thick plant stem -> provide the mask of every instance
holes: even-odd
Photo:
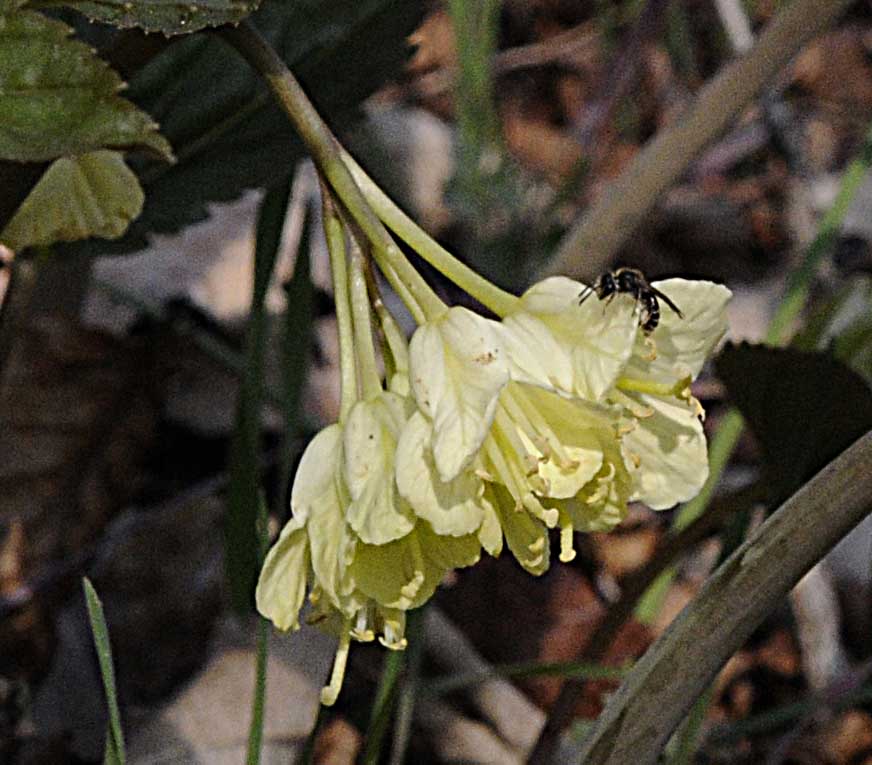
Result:
[[[342,157],[358,186],[377,215],[397,236],[419,254],[424,260],[498,316],[503,317],[518,309],[519,298],[493,284],[454,256],[431,237],[392,200],[366,173],[360,165],[346,152],[342,151]]]
[[[374,258],[389,279],[399,279],[412,294],[417,304],[428,319],[436,317],[447,308],[404,256],[364,197],[348,170],[340,154],[340,146],[306,95],[299,83],[275,51],[249,21],[245,20],[235,27],[231,26],[222,27],[218,34],[229,44],[263,77],[280,106],[287,115],[306,145],[316,164],[372,246]]]
[[[602,712],[576,761],[585,765],[654,764],[665,741],[724,664],[803,575],[872,510],[872,431],[868,432],[808,482],[763,523],[756,532],[723,563],[689,605],[638,662]]]
[[[704,87],[691,105],[675,123],[652,140],[576,225],[566,234],[546,272],[550,274],[569,273],[590,278],[602,271],[609,261],[631,237],[665,191],[676,181],[703,149],[723,132],[736,117],[760,92],[769,80],[779,72],[808,40],[824,31],[850,4],[849,0],[793,0],[766,27],[749,53],[728,66]]]
[[[344,423],[358,396],[354,338],[349,300],[345,234],[339,216],[332,201],[332,196],[322,181],[322,210],[326,240],[330,259],[339,342],[340,366],[340,411],[339,422]]]

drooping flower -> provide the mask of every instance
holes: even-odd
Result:
[[[489,430],[495,414],[499,393],[509,380],[509,372],[498,333],[498,325],[463,307],[452,307],[434,320],[421,325],[413,336],[410,345],[411,385],[419,408],[433,424],[432,451],[434,464],[443,482],[451,481],[470,463],[478,452]]]
[[[726,329],[724,309],[730,291],[711,283],[671,280],[654,285],[681,306],[684,319],[667,311],[650,339],[639,328],[639,308],[631,295],[619,294],[609,301],[578,301],[584,285],[560,276],[536,284],[522,296],[516,309],[497,324],[458,307],[420,328],[411,342],[412,387],[422,414],[411,417],[399,440],[408,445],[397,465],[399,491],[442,533],[458,533],[495,514],[512,550],[527,569],[540,574],[548,565],[539,553],[547,547],[547,528],[561,526],[561,560],[573,559],[572,532],[609,530],[623,519],[628,501],[641,500],[656,509],[667,508],[696,494],[707,476],[706,445],[698,417],[700,406],[690,395],[689,384]]]
[[[388,648],[404,649],[405,612],[426,602],[449,570],[475,564],[480,554],[480,544],[473,528],[469,533],[440,537],[425,519],[419,518],[398,491],[393,477],[397,440],[410,406],[402,397],[384,390],[378,397],[355,403],[344,426],[335,423],[322,430],[309,444],[301,460],[291,494],[292,517],[265,559],[256,592],[258,610],[283,630],[299,628],[299,615],[308,585],[312,607],[309,620],[338,635],[339,642],[330,683],[322,692],[322,704],[332,704],[339,693],[351,640],[370,641],[376,637]]]
[[[531,294],[542,315],[520,313],[501,325],[461,308],[452,308],[437,321],[421,327],[411,341],[412,387],[422,414],[411,417],[400,438],[402,456],[397,462],[397,482],[403,496],[442,533],[458,533],[479,524],[481,542],[487,550],[500,549],[482,536],[495,517],[511,549],[525,568],[537,574],[547,569],[547,529],[561,526],[561,559],[572,560],[572,531],[610,529],[625,513],[630,483],[619,445],[621,409],[597,402],[613,385],[630,355],[637,324],[628,305],[609,315],[578,305],[579,284],[566,291],[569,280],[560,280],[555,291]],[[561,316],[557,308],[574,307],[575,316]],[[557,390],[556,383],[565,383],[569,391]]]
[[[681,317],[671,310],[663,309],[657,328],[648,336],[639,328],[640,308],[631,295],[617,294],[605,301],[587,300],[578,308],[578,297],[585,285],[563,277],[552,277],[533,286],[522,296],[518,311],[504,319],[504,344],[514,379],[521,379],[572,396],[588,397],[623,408],[621,448],[634,485],[630,500],[643,502],[654,509],[665,509],[695,497],[708,476],[707,446],[699,417],[703,411],[688,387],[727,330],[725,307],[732,293],[725,287],[705,281],[671,279],[652,283],[653,287],[669,297],[681,310]]]

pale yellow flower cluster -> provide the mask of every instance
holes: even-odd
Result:
[[[621,521],[631,500],[662,510],[695,496],[709,473],[700,409],[688,386],[726,330],[727,288],[707,282],[673,279],[653,284],[681,308],[683,318],[667,310],[650,338],[640,331],[638,307],[630,295],[617,295],[608,305],[594,298],[578,304],[583,284],[558,276],[536,284],[519,299],[515,310],[498,322],[461,307],[450,308],[420,326],[411,339],[408,361],[377,396],[356,402],[345,422],[326,427],[308,446],[299,467],[291,498],[293,516],[267,557],[257,590],[258,609],[281,629],[296,629],[308,586],[312,612],[307,619],[330,627],[341,639],[331,683],[322,693],[322,703],[331,704],[338,694],[350,640],[380,639],[388,648],[404,648],[405,612],[427,602],[447,572],[476,563],[483,549],[496,557],[505,543],[523,568],[540,575],[550,564],[549,529],[560,528],[560,560],[573,559],[573,531],[606,531]]]

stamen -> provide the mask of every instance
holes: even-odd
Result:
[[[515,501],[515,509],[520,510],[522,506],[520,502],[520,498],[524,491],[522,485],[518,483],[514,472],[510,467],[497,441],[501,433],[498,422],[495,421],[493,435],[485,440],[485,450],[497,474],[500,483],[502,483]]]
[[[408,642],[404,635],[406,619],[406,615],[404,611],[397,609],[393,609],[381,608],[380,610],[383,620],[383,635],[379,637],[379,642],[385,647],[391,650],[404,650],[407,646]]]
[[[536,432],[548,445],[553,455],[542,449],[543,454],[549,456],[561,470],[572,470],[578,466],[578,462],[574,460],[566,453],[560,440],[553,431],[539,411],[529,400],[522,388],[518,387],[513,390],[514,397],[519,408],[528,418]]]
[[[567,513],[560,513],[561,530],[560,535],[560,551],[559,558],[561,562],[567,563],[572,561],[576,556],[576,552],[574,549],[574,527],[571,519]]]
[[[493,475],[483,468],[479,467],[474,470],[474,474],[483,481],[489,482],[491,483],[495,481],[495,479]]]
[[[356,623],[351,633],[352,637],[360,642],[369,642],[373,641],[375,637],[375,633],[370,627],[371,606],[368,604],[359,610],[356,617]]]
[[[645,393],[662,396],[674,396],[679,398],[683,398],[683,391],[689,388],[690,382],[689,376],[679,380],[673,384],[665,383],[660,383],[650,380],[641,380],[634,378],[622,377],[617,380],[616,387],[625,391]]]
[[[518,431],[526,431],[528,426],[532,432],[532,427],[520,413],[520,420],[509,409],[517,409],[510,395],[503,395],[500,400],[495,417],[495,425],[506,439],[511,449],[518,455],[521,462],[528,468],[534,463],[538,471],[538,457],[530,454]]]
[[[546,508],[542,506],[532,493],[525,493],[521,500],[524,507],[535,517],[540,520],[550,529],[556,527],[559,517],[559,512],[554,508]]]
[[[633,416],[639,419],[645,419],[654,415],[654,408],[644,406],[617,388],[614,388],[609,394],[610,399],[619,404],[631,412]]]
[[[414,575],[401,589],[401,594],[409,600],[413,599],[420,589],[424,582],[426,569],[420,543],[416,535],[409,535],[409,541],[414,569]]]
[[[322,688],[320,696],[321,704],[325,706],[332,706],[337,699],[342,685],[350,647],[351,636],[350,631],[350,620],[344,619],[340,634],[339,643],[335,656],[329,685]]]

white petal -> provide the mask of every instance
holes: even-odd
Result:
[[[346,513],[347,522],[363,541],[370,544],[384,544],[408,534],[415,525],[414,514],[408,505],[397,492],[394,477],[394,461],[398,437],[403,424],[404,410],[403,400],[393,393],[385,392],[374,400],[357,402],[349,414],[344,433],[345,476],[351,500]]]
[[[448,482],[468,465],[478,451],[491,425],[499,393],[508,380],[509,374],[494,323],[462,307],[453,307],[439,318],[420,327],[413,337],[409,348],[413,390],[420,409],[432,419],[434,427],[433,452],[435,464],[442,480]]]
[[[428,521],[438,535],[460,536],[473,533],[481,526],[483,518],[483,503],[480,497],[483,482],[470,471],[463,471],[449,482],[443,482],[436,471],[430,448],[432,425],[420,412],[416,412],[403,429],[397,446],[396,479],[399,492],[409,503],[417,516]]]
[[[669,378],[674,379],[687,376],[696,377],[707,359],[728,329],[726,306],[733,294],[726,287],[708,281],[690,280],[676,278],[652,283],[654,287],[670,298],[682,312],[682,319],[660,299],[661,318],[658,326],[650,336],[656,350],[656,360],[646,361],[651,349],[639,339],[633,361],[633,369],[627,372],[631,376],[637,376],[636,371],[640,368],[645,370],[648,376],[660,380]]]
[[[607,304],[592,295],[579,306],[578,299],[584,285],[562,277],[553,277],[531,287],[521,298],[522,310],[505,318],[503,324],[509,334],[505,340],[512,364],[517,370],[515,378],[559,388],[569,394],[596,401],[602,398],[618,377],[631,355],[638,325],[635,301],[627,295],[618,295]]]
[[[313,505],[317,504],[322,496],[331,489],[335,476],[336,469],[341,459],[342,427],[337,424],[332,424],[319,432],[308,444],[303,454],[296,473],[291,494],[291,507],[295,518],[305,521]]]
[[[347,562],[353,550],[353,542],[345,522],[345,510],[351,501],[342,474],[342,428],[338,425],[333,425],[320,432],[307,449],[300,464],[292,493],[292,506],[295,512],[302,511],[306,519],[310,542],[311,563],[317,583],[326,595],[331,605],[349,616],[353,609],[348,597],[353,588],[346,574]]]
[[[447,572],[455,568],[473,565],[480,557],[480,546],[475,536],[456,537],[438,536],[423,521],[418,524],[413,532],[403,538],[384,545],[359,545],[352,566],[355,580],[363,592],[383,606],[405,610],[418,607],[431,597]]]
[[[259,612],[274,623],[277,628],[283,630],[300,628],[298,617],[305,596],[307,575],[309,570],[309,550],[304,520],[294,517],[286,524],[279,538],[267,555],[262,568],[256,590],[256,603]]]
[[[639,419],[637,427],[623,437],[623,448],[633,480],[633,500],[642,502],[656,510],[669,508],[678,503],[690,500],[698,493],[709,475],[706,442],[702,426],[693,408],[682,402],[643,394],[628,394],[655,412],[652,416]]]

